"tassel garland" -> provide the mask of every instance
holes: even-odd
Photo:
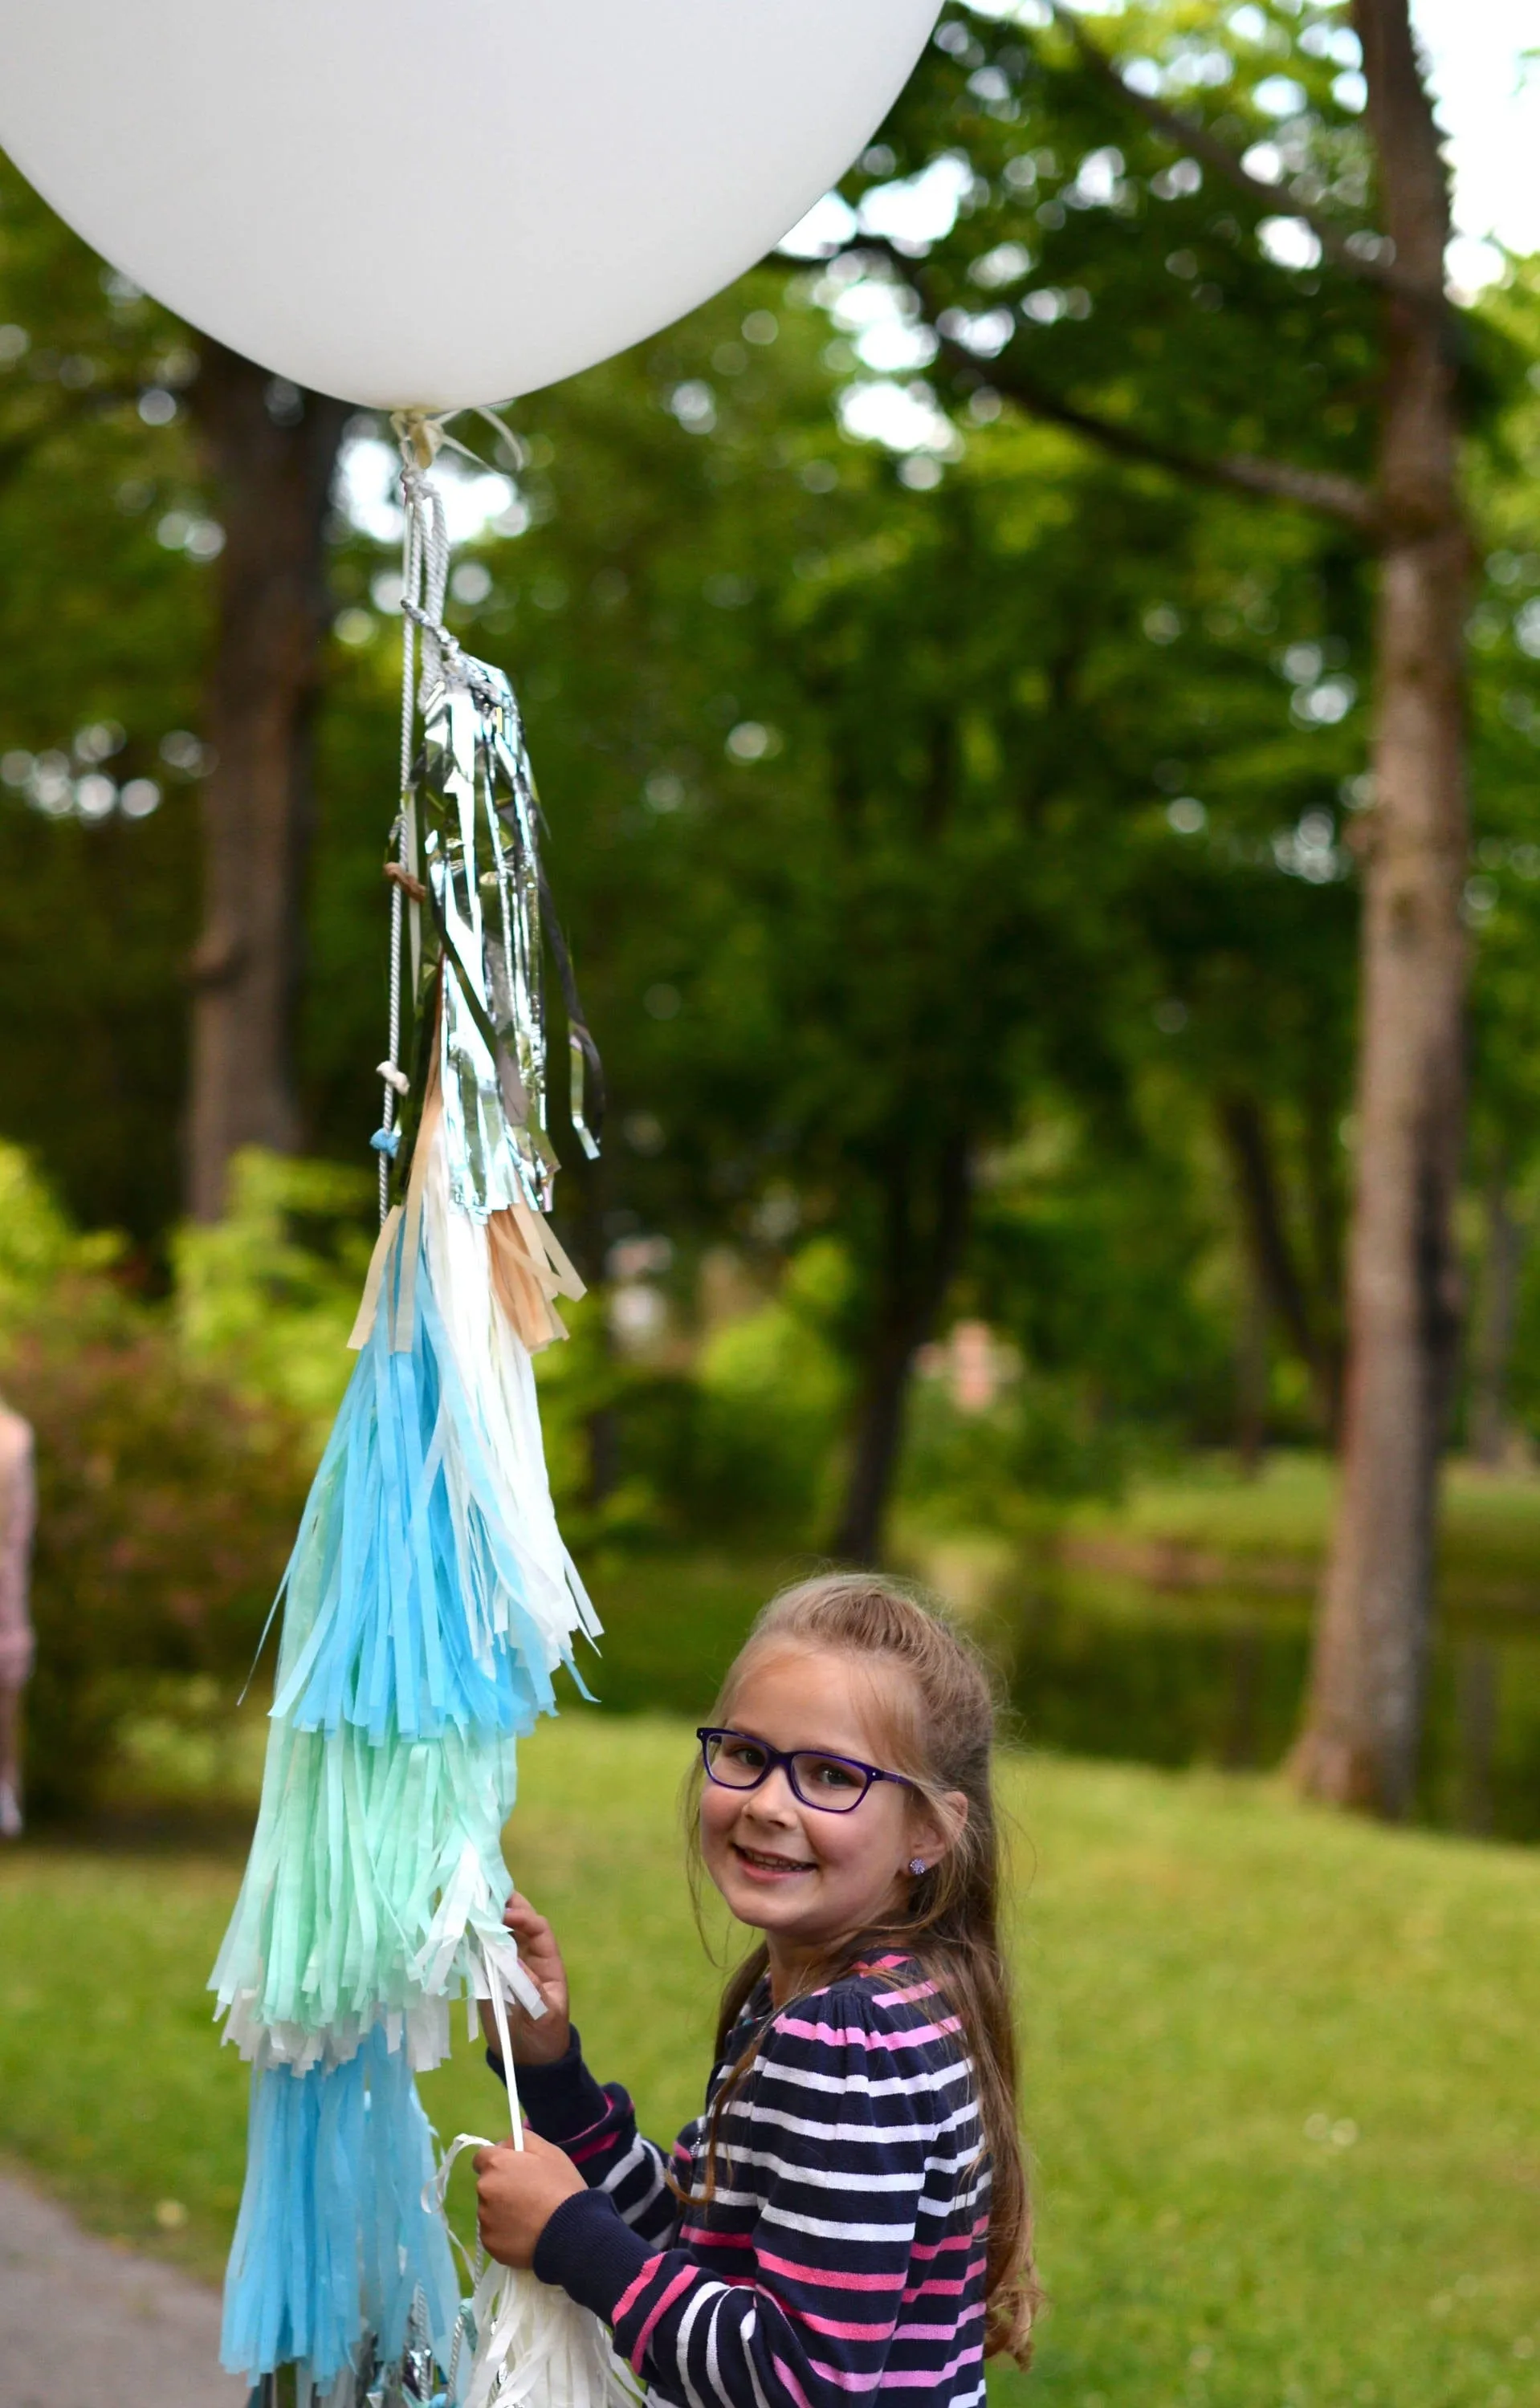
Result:
[[[223,2361],[271,2401],[279,2369],[292,2367],[298,2408],[468,2397],[474,2408],[516,2408],[537,2389],[557,2408],[612,2408],[613,2363],[602,2327],[567,2300],[497,2268],[461,2303],[415,2075],[448,2054],[451,2001],[463,1999],[472,2032],[480,1999],[544,2012],[500,1917],[511,1885],[500,1839],[515,1798],[515,1741],[554,1706],[554,1675],[600,1627],[557,1527],[543,1457],[530,1355],[566,1334],[555,1303],[583,1289],[546,1219],[556,1164],[546,1128],[541,943],[554,942],[571,1028],[571,1121],[585,1153],[597,1152],[597,1067],[539,865],[540,816],[516,705],[503,674],[463,654],[441,623],[449,555],[441,501],[424,469],[436,439],[432,421],[402,425],[405,515],[402,798],[391,872],[391,1022],[379,1152],[382,1224],[352,1339],[359,1356],[312,1486],[280,1595],[283,1617],[262,1800],[247,1873],[211,1978],[226,2035],[252,2063],[248,2175],[226,2285]],[[403,990],[410,990],[412,1068],[400,1068]]]

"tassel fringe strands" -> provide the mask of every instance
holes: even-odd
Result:
[[[557,1529],[546,1475],[530,1359],[495,1297],[488,1231],[449,1205],[442,1119],[433,1114],[419,1141],[416,1182],[408,1212],[386,1226],[374,1308],[360,1337],[360,1356],[309,1498],[286,1580],[287,1608],[274,1713],[303,1730],[357,1724],[381,1742],[390,1712],[404,1738],[440,1736],[447,1726],[505,1732],[528,1728],[536,1711],[553,1711],[552,1671],[570,1659],[573,1635],[598,1631],[590,1602]]]
[[[227,2036],[253,2064],[247,2181],[226,2286],[223,2362],[263,2393],[292,2365],[297,2408],[344,2408],[434,2394],[441,2374],[456,2404],[476,2368],[475,2408],[515,2408],[537,2388],[554,2408],[609,2408],[610,2354],[602,2328],[527,2278],[501,2277],[461,2308],[414,2074],[448,2054],[451,2003],[515,1998],[542,2013],[500,1916],[511,1884],[500,1839],[515,1796],[515,1740],[554,1706],[554,1674],[599,1627],[557,1526],[545,1469],[530,1355],[565,1334],[555,1302],[583,1291],[546,1219],[556,1165],[547,1124],[541,945],[552,942],[569,1010],[573,1127],[588,1154],[602,1085],[539,861],[540,814],[515,701],[503,673],[465,656],[441,624],[449,555],[441,502],[427,474],[432,427],[406,427],[402,780],[391,874],[390,1026],[379,1152],[382,1225],[352,1339],[359,1357],[312,1487],[280,1596],[283,1617],[262,1806],[246,1876],[212,1978]],[[410,1067],[402,1065],[403,1006],[410,1006]]]
[[[466,2328],[475,2346],[468,2366],[449,2387],[457,2408],[635,2408],[644,2395],[597,2318],[528,2272],[479,2261],[473,2295],[465,2311]],[[444,2154],[433,2190],[440,2209],[455,2158],[466,2149],[489,2145],[476,2135],[460,2134]],[[513,2064],[505,2008],[489,1964],[489,1987],[501,2062],[506,2071]],[[514,2081],[508,2079],[508,2095],[513,2146],[524,2147],[523,2120]]]
[[[505,2268],[493,2261],[482,2272],[469,2308],[469,2321],[479,2340],[462,2399],[465,2408],[635,2408],[643,2395],[627,2378],[598,2319],[529,2272]]]
[[[407,2065],[378,2028],[348,2065],[327,2071],[258,2071],[252,2076],[249,2173],[227,2278],[222,2355],[225,2366],[252,2375],[293,2361],[305,2367],[310,2385],[325,2394],[355,2362],[362,2329],[371,2333],[379,2358],[388,2361],[405,2352],[415,2300],[436,2354],[447,2364],[460,2311],[458,2286],[443,2220],[423,2204],[434,2173],[432,2138]]]

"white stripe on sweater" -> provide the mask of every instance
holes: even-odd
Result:
[[[917,2141],[933,2141],[967,2123],[977,2122],[977,2110],[971,2100],[966,2100],[944,2118],[931,2123],[897,2123],[887,2126],[828,2122],[735,2099],[724,2111],[724,2125],[729,2116],[743,2116],[752,2123],[772,2125],[787,2132],[861,2145],[890,2146],[897,2138],[911,2137]]]
[[[960,2057],[943,2067],[926,2069],[923,2083],[914,2075],[875,2077],[863,2073],[829,2074],[767,2059],[756,2060],[756,2076],[758,2087],[773,2083],[833,2094],[857,2094],[871,2098],[913,2097],[922,2089],[939,2089],[963,2080],[972,2084],[974,2068],[971,2059]]]

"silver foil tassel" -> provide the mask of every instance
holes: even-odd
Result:
[[[452,1197],[462,1209],[482,1219],[520,1200],[548,1210],[556,1159],[547,1133],[546,1052],[542,1008],[538,820],[520,717],[503,672],[442,647],[424,699],[423,768],[411,794],[412,834],[439,942],[423,964],[425,978],[442,968],[439,1056]]]
[[[585,1155],[596,1157],[603,1102],[602,1069],[583,1013],[568,950],[553,913],[540,861],[540,816],[518,705],[504,672],[466,653],[442,623],[450,551],[442,498],[427,476],[416,430],[403,423],[404,628],[401,815],[394,831],[391,1046],[383,1065],[383,1122],[373,1141],[382,1157],[381,1210],[393,1178],[400,1194],[411,1159],[394,1140],[398,1098],[403,1137],[413,1138],[435,1070],[440,1091],[451,1196],[455,1205],[480,1221],[519,1204],[548,1212],[557,1161],[550,1138],[542,982],[543,942],[550,941],[565,1003],[570,1040],[570,1119]],[[399,1097],[398,1045],[404,938],[409,941],[417,1035],[410,1096]],[[413,691],[413,645],[421,639],[422,677]],[[424,724],[420,750],[411,742],[416,711]]]

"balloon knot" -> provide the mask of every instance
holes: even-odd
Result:
[[[423,470],[430,468],[443,441],[443,428],[440,417],[421,409],[407,409],[392,413],[392,424],[404,452],[409,451],[416,466]]]

